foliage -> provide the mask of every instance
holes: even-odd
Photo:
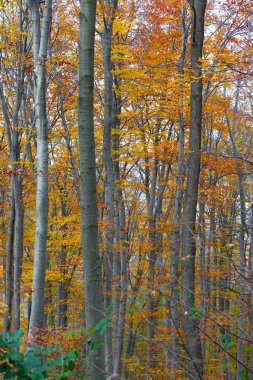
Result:
[[[108,223],[114,231],[111,297],[114,307],[106,312],[98,324],[89,331],[85,331],[84,296],[83,285],[84,281],[81,248],[79,169],[77,119],[77,58],[79,1],[54,1],[50,53],[47,59],[47,95],[49,131],[49,221],[47,248],[48,255],[44,312],[48,332],[42,339],[47,348],[25,350],[20,341],[21,331],[1,337],[1,373],[22,378],[44,378],[85,377],[87,355],[100,348],[101,343],[92,338],[85,354],[82,343],[94,335],[103,336],[111,328],[113,346],[123,334],[122,377],[143,377],[188,379],[181,298],[181,279],[182,275],[181,242],[177,248],[179,252],[177,284],[173,290],[172,261],[175,251],[173,236],[181,234],[186,173],[179,172],[179,165],[187,166],[189,150],[190,100],[190,30],[191,10],[187,1],[165,0],[119,0],[113,27],[112,50],[113,104],[117,110],[116,120],[112,120],[112,137],[115,186],[114,221],[108,219],[105,195],[106,177],[103,152],[104,80],[102,43],[100,37],[104,24],[105,0],[98,1],[94,91],[99,239],[101,259],[105,263]],[[252,203],[253,195],[252,90],[252,16],[250,0],[207,1],[204,55],[201,61],[204,86],[201,167],[196,231],[195,294],[196,305],[187,314],[199,323],[205,370],[204,378],[208,380],[234,378],[237,371],[237,353],[240,346],[245,367],[241,369],[241,380],[253,377],[252,368],[253,294],[253,232]],[[37,141],[34,127],[33,66],[30,16],[25,1],[2,1],[0,36],[2,83],[13,135],[17,134],[19,157],[16,171],[12,170],[4,117],[0,107],[0,300],[6,297],[6,279],[8,262],[7,244],[11,235],[9,227],[13,179],[19,174],[23,182],[24,233],[21,287],[17,293],[20,297],[20,325],[25,330],[29,317],[32,289],[35,226]],[[18,71],[23,72],[24,82],[17,129],[12,125],[19,80]],[[170,348],[175,335],[179,340],[180,367],[170,368]],[[7,315],[12,325],[13,311],[6,298],[0,307],[0,328]],[[177,328],[173,325],[171,299],[176,290],[179,294]],[[154,363],[150,365],[147,350],[153,348]],[[180,222],[174,219],[176,206],[180,207]],[[185,43],[185,61],[181,62],[182,44]],[[182,134],[184,139],[183,154],[179,156]],[[182,194],[181,203],[174,203],[180,190]],[[188,35],[184,41],[183,16]],[[239,87],[239,97],[236,109],[236,95]],[[40,5],[41,15],[44,8],[43,0]],[[243,215],[242,197],[246,208]],[[155,327],[151,338],[150,326]],[[24,20],[19,22],[20,13]]]
[[[25,353],[20,352],[20,349],[24,348],[20,340],[24,334],[23,330],[19,329],[13,334],[7,333],[5,337],[1,333],[0,338],[0,373],[4,374],[4,379],[40,380],[42,379],[67,380],[75,368],[75,363],[78,358],[77,351],[72,350],[66,354],[63,353],[60,346],[50,347],[28,347]]]

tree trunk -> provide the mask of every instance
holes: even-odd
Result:
[[[171,278],[171,298],[170,302],[171,318],[171,328],[173,329],[171,333],[171,361],[170,365],[173,370],[179,368],[179,350],[180,350],[178,333],[179,325],[179,312],[178,308],[179,298],[179,261],[180,259],[181,229],[180,225],[181,221],[181,211],[184,191],[183,187],[185,170],[184,155],[185,135],[184,130],[183,98],[183,81],[182,77],[184,73],[185,57],[188,34],[188,28],[185,23],[186,13],[185,6],[182,11],[182,28],[183,32],[182,39],[182,49],[179,61],[179,67],[178,71],[179,81],[179,139],[178,164],[178,171],[176,181],[178,187],[176,190],[176,195],[174,207],[174,212],[173,223],[174,225],[172,239],[172,245],[171,268],[170,272]]]
[[[121,189],[118,189],[117,193],[118,203],[118,211],[119,233],[120,257],[120,293],[119,307],[116,339],[114,343],[115,347],[114,354],[114,359],[113,374],[116,380],[120,376],[122,367],[122,361],[124,341],[125,323],[127,296],[128,272],[127,268],[128,266],[128,260],[127,256],[128,248],[128,238],[125,213],[125,207],[123,197],[123,193]]]
[[[34,263],[34,270],[33,275],[31,315],[30,319],[29,332],[30,337],[36,336],[36,332],[43,327],[44,293],[45,293],[45,276],[47,261],[47,238],[48,216],[48,126],[46,102],[46,65],[47,49],[50,36],[50,30],[52,7],[52,0],[45,0],[42,23],[40,26],[40,2],[37,0],[30,0],[29,4],[32,17],[33,33],[34,69],[35,114],[35,120],[37,132],[37,179],[36,202],[36,227],[35,240]]]
[[[67,302],[68,296],[68,282],[66,280],[58,282],[57,297],[57,327],[63,327],[61,328],[67,327],[67,314],[68,306]],[[67,251],[66,246],[62,245],[59,255],[59,269],[62,274],[66,276],[66,265]],[[66,201],[61,194],[61,215],[64,219],[68,214],[66,205]],[[66,225],[64,224],[60,229],[63,235],[65,235]],[[64,179],[64,193],[66,193],[66,182]]]
[[[96,0],[80,0],[81,7],[80,12],[79,53],[79,84],[78,107],[78,120],[79,138],[81,181],[81,200],[82,222],[82,245],[84,272],[85,304],[86,322],[87,333],[89,336],[88,370],[87,377],[93,380],[98,379],[103,380],[105,377],[103,337],[98,329],[94,331],[94,328],[104,316],[102,280],[101,271],[101,263],[98,246],[98,227],[97,206],[96,183],[96,162],[95,157],[93,92],[94,86],[94,46],[95,32],[96,10]]]
[[[123,196],[123,192],[120,183],[121,178],[120,175],[120,166],[117,154],[114,166],[115,178],[118,183],[116,190],[116,208],[117,212],[116,217],[116,234],[118,245],[118,249],[114,255],[114,265],[113,276],[116,276],[116,289],[114,303],[117,308],[114,312],[114,322],[113,335],[114,341],[113,343],[114,351],[113,376],[117,379],[121,375],[123,351],[124,344],[125,322],[127,298],[128,272],[128,237],[126,221],[125,204]],[[121,104],[121,99],[116,98],[115,94],[114,103],[114,121],[116,123],[112,126],[115,128],[119,127],[119,121],[118,116],[121,111],[120,102]],[[114,150],[119,151],[119,138],[116,134],[114,141]]]
[[[13,194],[13,189],[12,191],[11,200],[10,213],[9,218],[7,235],[6,254],[6,259],[5,282],[5,301],[7,309],[5,313],[4,322],[4,334],[6,334],[11,328],[12,309],[13,287],[13,252],[14,234],[15,212],[15,202]]]
[[[117,0],[105,0],[104,27],[102,33],[103,62],[104,72],[104,130],[103,153],[105,168],[105,216],[106,220],[105,239],[105,250],[103,259],[104,269],[104,296],[105,308],[108,313],[112,303],[112,282],[113,265],[114,247],[115,225],[114,202],[114,174],[112,156],[112,123],[116,123],[111,119],[117,117],[113,111],[113,91],[112,87],[113,83],[111,53],[114,15],[117,5]],[[112,373],[113,369],[112,331],[112,329],[109,325],[105,332],[105,367],[107,373]]]
[[[15,212],[14,243],[14,273],[13,280],[14,284],[13,291],[13,316],[12,327],[14,331],[18,330],[20,327],[20,294],[22,269],[23,253],[23,237],[24,217],[24,213],[22,197],[22,190],[23,186],[22,181],[22,174],[13,179],[14,181]]]
[[[249,257],[249,291],[250,289],[248,296],[248,315],[250,331],[250,338],[253,343],[253,205],[251,206],[250,225],[250,231],[249,236],[250,236]],[[253,357],[252,357],[249,364],[251,370],[253,370]],[[252,198],[251,201],[252,203]]]
[[[198,229],[200,244],[200,270],[201,272],[199,277],[201,302],[200,303],[200,315],[202,327],[203,332],[205,333],[205,328],[206,312],[207,304],[206,300],[207,296],[207,287],[206,270],[207,266],[206,261],[206,233],[205,228],[206,224],[205,219],[205,203],[202,201],[200,201],[199,206],[199,216],[198,220],[199,224]],[[205,337],[201,339],[203,361],[205,361],[205,349],[206,341]]]
[[[196,216],[201,155],[201,138],[202,116],[202,70],[199,60],[202,56],[202,52],[204,35],[204,23],[206,0],[188,0],[192,10],[191,43],[191,58],[192,72],[191,95],[191,109],[190,132],[189,152],[187,172],[187,180],[184,210],[182,237],[182,282],[183,324],[186,341],[186,351],[189,358],[189,379],[203,379],[203,359],[197,319],[195,313],[195,258],[196,254],[195,231]]]
[[[155,219],[155,199],[157,183],[158,165],[158,160],[154,158],[152,175],[150,188],[147,199],[148,215],[149,218],[148,223],[149,230],[148,237],[150,246],[148,256],[148,318],[147,316],[148,324],[147,361],[147,365],[152,368],[156,367],[155,366],[155,344],[153,341],[155,336],[156,324],[156,319],[154,315],[156,302],[154,297],[155,291],[155,268],[157,256],[156,247]]]
[[[18,131],[19,121],[19,112],[23,95],[23,89],[24,71],[20,63],[18,68],[17,83],[16,98],[12,118],[13,127],[12,127],[10,118],[2,84],[0,86],[0,95],[5,125],[7,141],[11,163],[12,175],[12,187],[14,199],[15,216],[14,227],[13,259],[13,282],[12,317],[12,328],[14,331],[20,328],[20,292],[22,268],[23,250],[23,223],[24,219],[23,200],[22,190],[23,190],[22,168],[20,164],[20,132]],[[8,270],[12,270],[12,268],[8,268]]]
[[[238,174],[239,189],[240,197],[240,220],[239,243],[239,257],[240,261],[238,273],[239,273],[239,289],[240,297],[239,302],[238,325],[238,332],[237,355],[237,361],[238,359],[237,367],[236,380],[241,380],[244,378],[243,373],[243,366],[239,363],[243,363],[244,359],[244,343],[243,339],[246,335],[244,330],[245,328],[245,320],[246,290],[246,286],[245,279],[247,271],[246,266],[245,238],[245,233],[247,225],[246,222],[246,198],[245,191],[243,183],[243,174]],[[230,137],[232,144],[233,153],[236,157],[240,158],[240,154],[237,148],[235,139],[234,130],[236,126],[236,117],[238,112],[240,89],[240,84],[238,81],[236,89],[234,111],[233,109],[232,131],[230,128]],[[229,123],[228,119],[227,117],[228,125]]]

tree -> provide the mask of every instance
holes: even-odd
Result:
[[[85,304],[86,328],[89,335],[88,350],[88,370],[87,375],[92,379],[104,379],[105,375],[104,358],[103,336],[97,328],[95,327],[104,316],[102,280],[101,275],[101,263],[98,246],[98,230],[97,207],[96,184],[96,167],[95,152],[94,129],[94,107],[93,100],[94,78],[94,46],[95,32],[96,10],[96,0],[80,0],[80,7],[79,60],[79,80],[78,109],[78,118],[80,161],[81,191],[82,237],[83,266],[84,272]]]
[[[191,73],[192,77],[191,86],[191,109],[190,132],[189,151],[187,173],[187,179],[184,209],[182,239],[182,292],[184,333],[186,338],[186,351],[190,361],[190,371],[189,375],[190,379],[198,378],[201,379],[203,375],[203,359],[199,332],[195,308],[195,257],[196,253],[195,232],[195,227],[197,207],[201,156],[201,139],[202,117],[202,73],[200,60],[202,56],[203,43],[204,37],[204,22],[205,16],[206,0],[193,0],[189,2],[192,13],[191,38]]]
[[[113,68],[111,55],[113,32],[113,24],[117,7],[117,0],[109,0],[104,2],[104,12],[103,16],[104,24],[102,32],[103,67],[104,69],[104,122],[103,145],[103,154],[105,169],[105,181],[104,185],[105,193],[105,216],[106,220],[105,243],[105,249],[103,261],[104,263],[104,287],[105,309],[108,310],[112,305],[112,280],[113,272],[114,250],[115,223],[114,198],[115,189],[114,188],[115,176],[113,168],[112,145],[112,129],[115,124],[114,118],[116,117],[113,106],[114,99],[112,70]],[[112,331],[111,327],[108,327],[105,333],[105,352],[106,356],[105,361],[107,372],[112,373],[113,369]]]
[[[43,16],[41,25],[41,18],[40,1],[36,0],[30,0],[29,5],[32,19],[33,35],[34,76],[35,102],[35,121],[37,132],[37,181],[36,204],[36,230],[34,260],[33,287],[31,313],[29,332],[31,339],[35,336],[43,326],[44,294],[45,296],[45,275],[47,263],[47,237],[48,215],[48,119],[46,103],[46,63],[47,51],[50,35],[50,31],[52,7],[52,0],[46,0],[44,6]]]
[[[9,331],[11,327],[13,331],[18,330],[20,326],[20,297],[23,254],[24,207],[23,206],[23,178],[24,170],[21,155],[22,150],[21,146],[22,132],[18,129],[21,122],[20,112],[22,104],[24,101],[24,84],[25,66],[23,62],[24,57],[27,52],[27,39],[20,34],[14,43],[15,48],[14,53],[14,59],[18,68],[13,70],[8,70],[6,66],[1,68],[7,72],[5,84],[6,90],[10,90],[9,82],[15,87],[16,94],[10,117],[8,106],[8,102],[4,92],[3,82],[0,86],[0,95],[3,115],[4,117],[6,134],[11,167],[12,194],[11,199],[11,206],[8,229],[8,233],[6,265],[6,297],[7,309],[5,317],[5,332]],[[18,7],[18,25],[13,24],[13,28],[18,27],[25,33],[27,29],[27,15],[23,8],[22,1]],[[14,83],[8,81],[10,73],[10,78],[14,77]]]

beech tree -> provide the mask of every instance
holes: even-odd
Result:
[[[189,378],[203,378],[203,358],[200,337],[196,315],[195,292],[195,258],[196,254],[195,231],[196,216],[197,210],[198,192],[201,157],[201,139],[202,117],[202,76],[201,63],[204,35],[204,28],[206,0],[193,0],[189,2],[192,11],[191,34],[191,73],[192,77],[191,88],[191,110],[189,152],[187,170],[187,176],[186,191],[184,205],[183,227],[182,234],[182,292],[184,331],[186,339],[186,352],[189,356],[190,366]]]
[[[47,237],[48,215],[48,117],[46,103],[46,65],[47,51],[50,35],[50,31],[52,8],[52,0],[45,0],[42,21],[41,18],[40,1],[36,0],[30,0],[29,5],[31,14],[33,33],[34,80],[35,110],[35,122],[37,133],[37,180],[36,203],[36,230],[34,260],[33,287],[29,333],[32,338],[43,326],[44,296],[45,298],[45,275],[47,263]]]
[[[87,375],[92,379],[105,379],[104,349],[103,345],[104,341],[103,336],[96,327],[101,319],[105,317],[104,313],[101,263],[98,246],[98,220],[96,186],[96,168],[95,151],[94,128],[94,106],[93,102],[94,80],[94,47],[95,33],[96,11],[96,0],[80,0],[80,7],[79,58],[78,86],[79,90],[78,97],[78,121],[79,137],[80,159],[81,194],[82,228],[82,243],[85,297],[85,313],[87,334],[89,335],[88,346],[88,370]],[[92,349],[92,342],[96,342],[97,346],[96,350]]]
[[[1,70],[6,72],[6,79],[4,84],[0,83],[0,96],[2,109],[2,113],[4,118],[7,143],[11,165],[11,203],[8,227],[8,237],[6,247],[6,301],[7,309],[5,315],[4,331],[6,332],[11,329],[14,331],[20,329],[20,299],[23,251],[24,210],[23,201],[23,187],[24,163],[22,157],[22,145],[21,147],[22,132],[19,127],[23,122],[21,115],[21,111],[22,105],[25,101],[24,84],[25,66],[23,61],[25,56],[28,52],[27,42],[27,38],[20,34],[15,43],[14,55],[17,69],[9,70],[2,61]],[[23,8],[22,1],[18,8],[18,26],[23,33],[27,33],[27,12]],[[11,110],[9,109],[8,102],[5,92],[10,91],[11,86],[15,86],[15,100]],[[2,39],[4,45],[8,37],[3,35]],[[15,28],[15,20],[12,27]],[[9,56],[5,53],[6,58]]]

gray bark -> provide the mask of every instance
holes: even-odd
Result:
[[[81,201],[82,223],[82,245],[84,272],[85,306],[86,322],[87,334],[89,334],[89,340],[88,344],[91,348],[95,341],[98,345],[96,350],[89,349],[88,360],[88,370],[87,377],[93,380],[105,378],[104,350],[103,343],[104,339],[101,335],[98,330],[93,330],[104,315],[102,282],[101,269],[101,263],[98,246],[98,229],[97,206],[95,145],[94,136],[94,106],[93,101],[94,79],[94,46],[95,32],[96,10],[96,0],[80,0],[81,7],[80,12],[79,51],[79,84],[78,107],[78,120],[79,138],[81,181]]]
[[[250,236],[249,257],[249,286],[248,303],[248,307],[249,311],[248,315],[250,330],[250,338],[253,343],[253,206],[251,206],[250,227]],[[249,365],[252,371],[253,367],[253,358],[251,358]]]
[[[15,215],[14,238],[14,273],[13,302],[13,318],[12,327],[14,331],[20,329],[20,302],[21,278],[22,272],[23,250],[23,239],[24,217],[24,212],[22,198],[22,190],[23,186],[22,181],[22,174],[14,180],[14,184],[15,210]]]
[[[143,265],[143,260],[141,256],[142,255],[139,255],[137,273],[138,277],[133,287],[132,288],[132,296],[130,300],[129,301],[129,310],[134,310],[138,298],[137,297],[139,289],[143,280],[143,272],[144,274]],[[126,352],[125,356],[127,360],[128,359],[131,358],[134,352],[135,345],[137,333],[139,327],[138,324],[135,328],[133,320],[131,320],[128,325],[128,332],[129,330],[128,338],[126,346]],[[129,372],[127,366],[125,368],[124,374],[124,378],[127,379],[129,378]],[[143,308],[145,305],[144,303]]]
[[[147,359],[147,365],[150,367],[155,367],[155,345],[153,341],[155,336],[156,324],[156,319],[154,315],[155,309],[155,304],[156,304],[154,295],[155,287],[155,266],[157,257],[156,246],[155,219],[155,198],[157,185],[158,163],[158,159],[154,158],[153,167],[152,173],[151,180],[149,180],[150,176],[149,167],[146,173],[146,182],[148,183],[147,194],[147,201],[148,215],[149,219],[148,222],[149,232],[148,236],[150,248],[148,255],[148,314],[148,331],[147,338],[148,336]]]
[[[246,285],[245,281],[246,271],[246,259],[245,244],[246,218],[246,196],[244,187],[243,182],[243,175],[240,173],[238,176],[240,199],[240,220],[239,243],[239,258],[240,262],[239,267],[239,289],[240,297],[239,302],[238,325],[238,332],[237,355],[237,365],[236,380],[243,380],[243,366],[239,363],[243,363],[244,359],[244,345],[243,338],[245,338],[245,316],[246,312],[244,310],[246,303]],[[230,138],[231,140],[233,153],[236,157],[240,158],[240,154],[237,148],[235,138],[234,129],[236,126],[236,118],[238,111],[239,103],[240,87],[240,83],[237,83],[235,100],[234,111],[233,109],[232,131],[230,128]]]
[[[57,80],[58,84],[58,88],[60,104],[59,106],[60,108],[60,114],[64,131],[64,136],[67,148],[69,152],[70,160],[72,169],[75,188],[78,196],[79,202],[80,200],[80,195],[79,178],[79,174],[76,162],[71,144],[71,139],[69,133],[67,122],[65,115],[64,104],[64,96],[61,89],[61,82],[59,73],[56,73]]]
[[[123,193],[121,189],[118,189],[117,193],[118,203],[118,212],[119,232],[120,254],[120,296],[118,316],[117,330],[117,334],[114,343],[115,348],[114,353],[113,374],[116,378],[120,376],[122,367],[122,361],[124,340],[125,324],[127,297],[128,269],[127,271],[128,263],[127,253],[128,251],[128,243],[127,245],[128,238],[125,213],[125,207],[123,197]]]
[[[127,296],[128,272],[128,237],[126,220],[125,205],[122,189],[120,185],[120,167],[118,157],[116,153],[114,167],[115,179],[119,182],[115,192],[116,198],[116,223],[115,227],[116,237],[119,249],[114,253],[113,270],[113,275],[117,279],[116,288],[116,292],[114,300],[114,304],[115,308],[114,312],[113,335],[114,358],[113,367],[113,375],[116,379],[121,375],[123,351],[124,343],[125,323]],[[121,99],[118,99],[115,94],[113,107],[114,119],[113,127],[116,128],[119,126],[119,121],[118,116],[121,111]],[[119,151],[119,138],[117,134],[114,139],[114,150]]]
[[[114,198],[114,174],[112,156],[112,123],[116,123],[111,119],[115,118],[115,114],[113,111],[113,91],[112,87],[113,83],[111,53],[114,15],[117,5],[117,0],[106,0],[105,3],[104,26],[102,33],[103,63],[104,71],[104,128],[103,155],[105,167],[105,181],[104,185],[105,191],[105,216],[106,220],[105,239],[105,250],[103,259],[104,269],[104,295],[105,309],[108,310],[112,304],[112,281],[113,265],[114,247],[115,225]],[[113,369],[112,331],[110,325],[105,332],[105,365],[107,373],[112,373]]]
[[[57,319],[56,323],[58,327],[63,327],[63,328],[67,326],[67,313],[68,307],[67,303],[68,295],[68,284],[66,280],[58,282],[57,297]],[[59,256],[59,270],[66,276],[66,263],[67,253],[66,246],[62,245],[61,250]],[[67,210],[66,204],[66,200],[61,196],[61,214],[63,218],[68,215]],[[63,235],[66,228],[64,224],[60,229]],[[64,180],[64,191],[66,194],[66,180]]]
[[[23,183],[22,172],[22,168],[20,165],[20,141],[19,143],[20,133],[18,130],[19,122],[19,117],[18,117],[23,94],[23,82],[24,76],[23,69],[20,64],[18,68],[17,84],[16,93],[16,98],[12,118],[12,124],[8,112],[7,105],[2,84],[0,84],[0,95],[5,125],[7,141],[11,163],[12,175],[12,186],[14,197],[15,212],[14,233],[13,264],[13,289],[12,312],[12,328],[14,331],[20,328],[20,291],[22,270],[23,248],[23,227],[24,215],[22,195]]]
[[[4,320],[4,334],[10,331],[11,325],[12,309],[13,287],[13,254],[14,234],[15,212],[15,202],[13,194],[13,190],[12,189],[10,211],[7,234],[6,255],[5,279],[5,301],[7,309],[5,313]]]
[[[184,71],[186,47],[188,36],[188,28],[185,23],[186,13],[186,9],[183,7],[182,16],[182,28],[183,32],[182,41],[182,50],[179,62],[178,77],[179,75],[179,140],[178,163],[178,170],[176,182],[179,185],[176,191],[176,195],[174,207],[174,211],[173,224],[176,226],[173,228],[172,243],[171,270],[170,269],[171,279],[171,299],[170,303],[171,317],[171,325],[172,329],[171,338],[171,362],[170,366],[174,369],[179,368],[179,357],[180,349],[178,333],[179,325],[179,312],[178,308],[179,298],[179,262],[180,258],[181,230],[180,226],[181,218],[181,212],[183,196],[183,187],[185,170],[184,157],[184,146],[185,142],[184,127],[183,100],[183,89],[182,76]]]
[[[34,76],[35,115],[35,121],[37,133],[37,178],[36,201],[36,226],[35,241],[34,262],[32,303],[29,330],[29,334],[31,338],[36,336],[36,331],[43,327],[44,294],[45,292],[45,276],[47,261],[47,237],[48,215],[48,126],[46,100],[46,64],[47,51],[50,35],[50,30],[52,7],[52,0],[45,0],[43,13],[42,24],[40,24],[40,5],[38,0],[30,0],[29,4],[32,18],[33,34]]]
[[[197,319],[195,315],[195,257],[196,253],[195,232],[196,215],[197,205],[201,155],[201,138],[202,116],[202,72],[199,60],[202,56],[204,33],[204,24],[206,0],[189,0],[192,12],[191,41],[191,61],[192,69],[191,98],[191,109],[190,132],[189,152],[187,172],[187,181],[184,208],[182,239],[182,297],[183,325],[186,342],[186,351],[189,358],[189,379],[202,379],[203,375],[203,359]]]
[[[202,321],[203,326],[202,330],[205,334],[205,328],[207,301],[206,303],[207,295],[207,277],[205,273],[207,267],[206,248],[206,237],[205,224],[206,226],[205,217],[205,204],[201,201],[199,204],[199,224],[198,231],[199,229],[200,247],[200,267],[201,273],[199,277],[200,283],[201,298],[200,307],[200,314]],[[201,340],[202,351],[203,361],[205,358],[205,354],[206,340],[204,336]]]

